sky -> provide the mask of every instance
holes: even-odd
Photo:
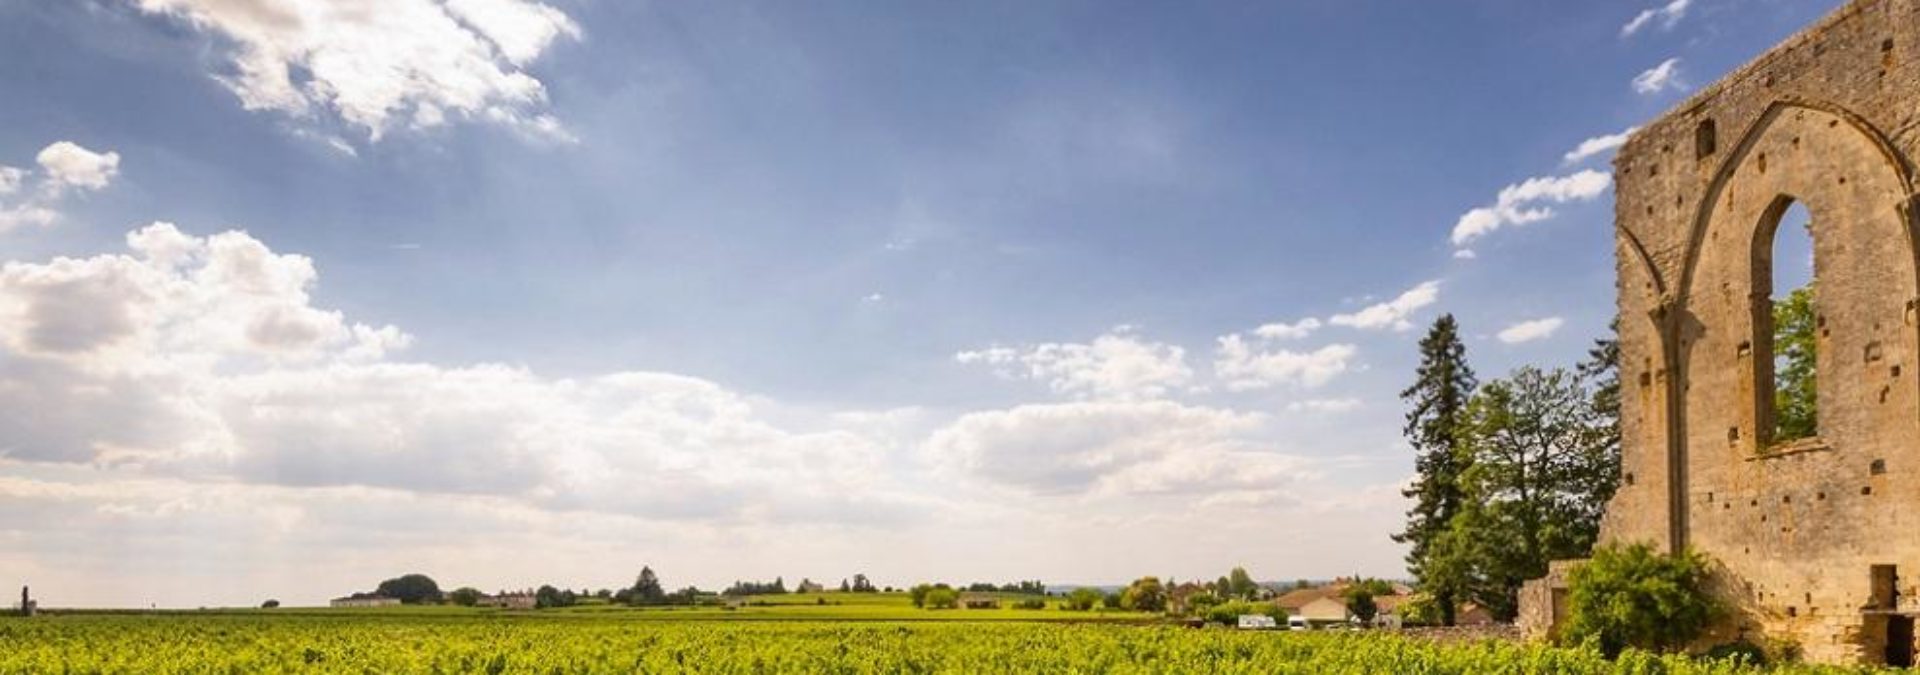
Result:
[[[426,572],[449,588],[623,587],[647,564],[670,586],[868,576],[881,585],[974,580],[1117,584],[1141,575],[1211,579],[1240,564],[1262,579],[1405,575],[1398,544],[1413,456],[1399,434],[1420,331],[1442,312],[1456,315],[1482,380],[1524,365],[1571,366],[1606,329],[1613,307],[1610,156],[1630,131],[1834,8],[1839,0],[1324,2],[674,2],[594,0],[0,0],[0,582],[31,583],[46,606],[182,607],[322,602],[406,572]]]

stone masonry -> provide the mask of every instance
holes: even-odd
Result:
[[[1713,640],[1788,641],[1813,662],[1913,664],[1913,617],[1920,612],[1920,290],[1920,224],[1912,161],[1920,149],[1920,0],[1856,0],[1634,133],[1615,160],[1624,475],[1602,526],[1606,542],[1649,542],[1667,550],[1691,547],[1716,561],[1722,598],[1734,611]],[[1773,440],[1772,257],[1775,228],[1796,201],[1809,210],[1815,260],[1819,429],[1815,438],[1778,444]],[[1554,625],[1567,567],[1557,564],[1555,574],[1527,589],[1527,626],[1537,635]]]

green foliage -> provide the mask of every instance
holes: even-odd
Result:
[[[414,604],[437,603],[442,600],[442,593],[434,580],[422,574],[409,574],[381,582],[376,591],[380,595],[398,599],[404,604]]]
[[[1014,609],[1033,610],[1045,609],[1046,605],[1046,601],[1038,597],[1028,597],[1016,601],[1013,605]]]
[[[456,605],[468,607],[475,606],[482,594],[479,590],[471,587],[462,587],[447,594],[448,601]]]
[[[1107,609],[1122,609],[1124,606],[1124,597],[1122,592],[1110,592],[1102,595],[1102,606]]]
[[[1210,622],[1225,625],[1236,625],[1239,617],[1243,615],[1263,615],[1272,617],[1284,625],[1287,618],[1285,611],[1270,603],[1258,603],[1241,600],[1232,600],[1208,608],[1203,616]]]
[[[1474,395],[1462,420],[1462,449],[1470,458],[1459,482],[1468,498],[1443,535],[1431,544],[1423,581],[1485,606],[1499,619],[1510,620],[1517,612],[1517,592],[1524,581],[1544,575],[1549,560],[1585,557],[1595,542],[1606,503],[1616,488],[1620,462],[1617,442],[1609,439],[1614,422],[1595,410],[1587,383],[1572,372],[1521,367],[1508,378],[1488,383]]]
[[[281,603],[276,599],[268,599],[262,603],[261,608],[266,609],[272,609],[280,607]]]
[[[943,584],[930,590],[925,594],[923,605],[929,609],[955,609],[958,605],[959,595],[957,591]]]
[[[1167,608],[1167,589],[1156,576],[1147,576],[1136,580],[1121,593],[1121,606],[1127,609],[1146,612],[1161,612]]]
[[[1684,647],[1704,632],[1716,610],[1706,587],[1709,571],[1705,557],[1689,551],[1676,555],[1662,555],[1645,545],[1602,547],[1594,551],[1591,560],[1571,573],[1568,619],[1557,639],[1568,644],[1591,644],[1610,657],[1630,647],[1658,651],[1673,651]]]
[[[1775,426],[1772,441],[1785,442],[1815,436],[1818,430],[1817,385],[1817,315],[1814,304],[1815,287],[1811,284],[1793,291],[1773,304],[1775,377],[1774,388]]]
[[[1075,589],[1067,594],[1064,607],[1072,611],[1088,611],[1094,609],[1101,601],[1104,594],[1098,589],[1083,587]]]
[[[1228,597],[1242,599],[1252,599],[1259,590],[1258,584],[1243,567],[1234,567],[1227,578],[1227,583],[1222,595]]]
[[[1438,605],[1430,594],[1418,593],[1402,604],[1397,612],[1405,626],[1430,626],[1439,625],[1441,619]]]
[[[1610,662],[1595,650],[1509,642],[1438,641],[1376,632],[1267,633],[1078,623],[1056,624],[918,621],[849,623],[738,621],[673,622],[648,619],[539,615],[498,621],[476,611],[448,608],[436,614],[303,615],[290,611],[228,615],[197,613],[143,616],[64,616],[53,622],[0,618],[0,673],[75,673],[179,675],[206,673],[478,673],[564,675],[599,673],[757,673],[762,675],[904,673],[1179,673],[1357,675],[1416,673],[1427,675],[1530,674],[1590,675],[1760,675],[1754,666],[1629,650]],[[1842,675],[1859,669],[1788,665],[1769,671],[1775,675]],[[653,616],[681,610],[602,609],[611,616]]]
[[[1466,360],[1465,347],[1458,334],[1458,326],[1451,313],[1438,318],[1419,345],[1421,360],[1414,383],[1400,394],[1410,407],[1403,432],[1416,454],[1414,483],[1402,493],[1416,503],[1407,514],[1406,530],[1393,536],[1394,541],[1411,545],[1406,559],[1409,571],[1441,599],[1443,624],[1452,624],[1457,587],[1456,580],[1434,574],[1430,569],[1433,544],[1445,534],[1465,499],[1460,482],[1470,460],[1459,437],[1468,403],[1478,383]]]
[[[1345,595],[1349,613],[1354,617],[1363,622],[1371,622],[1378,615],[1378,607],[1374,599],[1375,595],[1371,589],[1357,585],[1348,589]]]
[[[666,600],[666,593],[655,572],[649,566],[643,566],[634,586],[629,591],[627,600],[628,604],[639,606],[664,604]]]

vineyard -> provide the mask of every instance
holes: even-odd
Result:
[[[1857,671],[1806,667],[1764,671],[1735,663],[1630,653],[1611,663],[1589,652],[1496,642],[1446,644],[1384,633],[1289,633],[1085,623],[651,621],[612,617],[361,615],[80,615],[0,620],[0,673],[1013,673],[1228,673],[1397,674],[1604,673],[1731,674],[1756,672],[1837,673]]]

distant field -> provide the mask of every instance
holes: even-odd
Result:
[[[350,616],[383,617],[409,616],[430,617],[606,618],[635,621],[785,620],[806,621],[918,621],[1135,622],[1154,621],[1154,615],[1116,610],[1071,612],[1058,609],[1059,598],[1048,599],[1046,610],[1011,609],[1013,601],[1037,596],[994,594],[1003,598],[1003,608],[930,610],[914,607],[906,593],[824,593],[750,596],[737,608],[706,606],[629,607],[621,605],[589,604],[564,608],[525,611],[447,606],[411,606],[384,608],[358,608],[290,607],[270,610],[245,608],[173,611],[115,610],[50,610],[51,614],[70,616],[95,615],[200,616],[215,614],[226,616]]]
[[[1721,675],[1767,672],[1726,663],[1632,654],[1609,663],[1592,653],[1499,642],[1441,644],[1384,633],[1328,633],[1247,632],[1218,628],[1196,630],[1158,624],[931,621],[650,621],[650,612],[591,612],[520,614],[396,611],[75,615],[0,619],[0,673],[770,673],[1150,673],[1451,674],[1518,673]],[[1786,673],[1839,673],[1851,670],[1796,668]]]

